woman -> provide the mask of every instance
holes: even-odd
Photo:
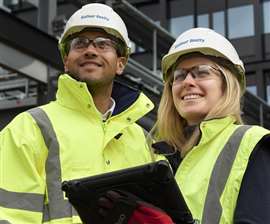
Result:
[[[160,103],[155,133],[157,138],[173,146],[180,155],[178,161],[173,163],[176,171],[175,177],[194,218],[200,220],[203,224],[226,223],[270,223],[269,211],[270,207],[270,172],[269,131],[261,127],[255,126],[243,126],[241,118],[240,99],[245,90],[245,83],[244,66],[232,44],[222,36],[210,29],[204,28],[193,28],[180,35],[162,60],[162,67],[165,84],[162,98]]]
[[[243,64],[233,46],[228,40],[211,29],[205,28],[193,28],[180,35],[162,60],[162,67],[164,82],[164,89],[158,112],[157,123],[153,131],[156,140],[159,140],[153,146],[156,152],[165,151],[170,154],[168,158],[175,172],[175,177],[193,217],[198,223],[209,224],[241,223],[251,224],[270,223],[270,152],[269,148],[270,132],[262,127],[242,125],[240,100],[245,90],[245,73]],[[135,218],[131,216],[128,223],[148,223]],[[173,223],[168,220],[164,221],[160,220],[152,223]],[[149,216],[156,215],[152,212]],[[168,147],[164,147],[167,143]]]

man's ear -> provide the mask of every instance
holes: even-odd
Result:
[[[117,61],[117,64],[116,75],[121,75],[123,73],[125,66],[127,62],[127,58],[125,57],[119,57]]]
[[[64,71],[67,72],[68,70],[68,65],[67,67],[68,61],[67,56],[64,56],[63,61],[64,67]]]

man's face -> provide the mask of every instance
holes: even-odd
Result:
[[[85,41],[92,40],[104,40],[110,37],[105,33],[97,31],[86,31],[79,34],[77,40],[70,41],[70,49],[68,55],[64,59],[64,64],[65,72],[70,74],[71,76],[80,81],[86,82],[89,87],[95,87],[107,85],[111,84],[116,74],[117,75],[121,75],[124,69],[126,61],[126,58],[118,56],[116,50],[113,45],[106,45],[107,42],[102,43],[100,47],[98,44],[92,43],[85,47]]]

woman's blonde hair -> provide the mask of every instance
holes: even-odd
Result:
[[[187,122],[178,112],[175,107],[173,100],[172,92],[172,88],[169,78],[164,84],[164,88],[158,110],[157,121],[154,127],[151,132],[155,137],[155,139],[165,141],[180,151],[182,155],[186,154],[188,150],[192,148],[198,141],[200,136],[200,132],[199,127],[195,128],[191,136],[187,137],[184,130],[187,126]],[[222,71],[223,79],[223,95],[217,103],[211,110],[203,120],[207,120],[222,117],[231,116],[235,118],[237,124],[242,124],[241,113],[241,90],[239,82],[234,71],[230,67],[229,62],[223,59],[211,56],[208,56],[196,53],[192,53],[184,57],[184,59],[196,56],[205,57],[209,59]],[[176,65],[181,61],[177,60]],[[183,59],[183,55],[180,59],[182,61]]]

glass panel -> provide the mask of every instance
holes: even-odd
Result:
[[[12,12],[11,11],[7,6],[4,1],[5,0],[0,0],[0,9],[2,9],[8,12]]]
[[[255,32],[254,29],[254,18],[253,5],[248,5],[244,6],[231,8],[228,9],[228,25],[229,37],[230,39],[243,37],[252,36],[253,36]]]
[[[247,86],[247,90],[251,92],[252,94],[257,95],[257,87],[254,85],[250,86]]]
[[[224,36],[225,36],[225,26],[224,11],[217,11],[219,12],[214,12],[213,15],[213,29],[220,34]]]
[[[268,103],[269,105],[270,103],[270,71],[268,71],[265,73],[266,81],[266,96],[267,94],[266,99]]]
[[[268,84],[266,88],[267,92],[267,103],[270,104],[270,84]]]
[[[246,73],[246,80],[247,90],[248,90],[255,95],[257,95],[257,84],[256,73],[254,72],[248,72],[250,73]]]
[[[39,0],[25,0],[25,2],[29,2],[31,4],[35,6],[38,6],[39,2]]]
[[[17,5],[19,2],[19,0],[1,0],[5,3],[3,4],[10,5]]]
[[[266,2],[263,2],[263,21],[264,33],[270,33],[270,1]]]
[[[3,1],[5,6],[10,7],[18,6],[19,7],[24,3],[22,2],[26,2],[25,1],[21,2],[18,1],[20,0],[1,0]],[[20,5],[19,3],[20,3],[22,4]]]
[[[136,44],[135,42],[131,41],[130,40],[131,48],[131,54],[134,53],[141,53],[146,51],[144,48]]]
[[[0,5],[2,1],[4,3],[4,7],[6,7],[10,9],[11,10],[17,10],[17,11],[26,9],[33,7],[33,6],[38,7],[38,3],[39,4],[38,0],[0,0]]]
[[[189,29],[194,27],[194,16],[192,15],[188,15],[190,16],[177,17],[171,18],[169,21],[169,25],[170,31],[174,37],[176,37],[183,32]]]
[[[208,29],[209,25],[209,15],[207,14],[201,14],[203,15],[198,15],[198,27],[207,27]]]

